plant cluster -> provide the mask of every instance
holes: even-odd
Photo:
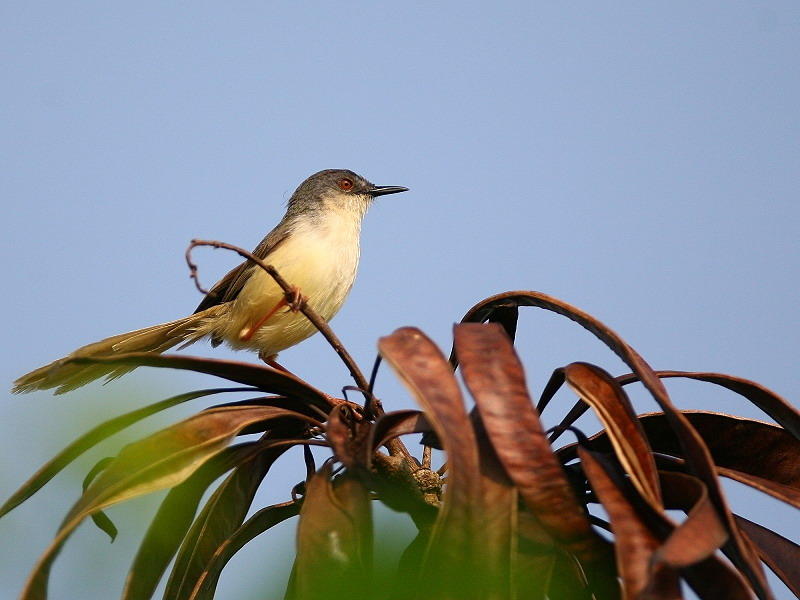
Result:
[[[345,359],[365,400],[361,404],[327,395],[293,375],[261,365],[174,355],[130,354],[101,360],[125,367],[144,366],[190,370],[217,376],[236,385],[186,393],[115,418],[86,433],[51,460],[0,508],[0,517],[25,501],[85,450],[134,423],[185,401],[222,394],[247,397],[218,404],[129,445],[90,473],[83,492],[30,576],[21,598],[44,599],[52,563],[74,529],[88,517],[113,537],[116,529],[102,510],[141,495],[168,489],[132,564],[122,597],[126,600],[150,599],[171,564],[164,598],[182,600],[211,598],[226,562],[250,540],[289,518],[297,518],[297,550],[286,598],[400,598],[679,599],[687,584],[700,599],[773,598],[762,567],[764,563],[800,598],[800,548],[794,542],[730,511],[719,477],[732,479],[800,508],[800,413],[787,402],[757,383],[722,374],[654,370],[614,332],[589,315],[542,292],[502,293],[478,303],[455,328],[450,359],[420,330],[405,327],[378,341],[379,354],[411,392],[421,409],[385,412],[375,393],[323,322],[320,327]],[[630,373],[615,377],[595,365],[577,362],[558,369],[534,402],[513,344],[520,306],[554,311],[586,328],[629,365]],[[678,376],[724,387],[752,402],[777,424],[714,412],[676,410],[661,380]],[[415,535],[394,572],[376,582],[372,503],[379,502],[411,516]],[[262,507],[248,518],[255,496],[278,458],[294,446],[304,448],[307,470],[283,503]],[[579,398],[557,426],[547,432],[539,417],[566,384]],[[624,388],[640,381],[662,411],[637,415]],[[604,428],[591,438],[574,428],[576,418],[592,409]],[[408,450],[401,437],[422,433],[419,457]],[[327,447],[330,457],[318,468],[309,447]],[[446,462],[439,469],[432,465],[435,448],[443,451]],[[461,377],[474,403],[466,404],[456,375]],[[686,518],[677,523],[666,511],[683,510]],[[203,495],[224,476],[202,506]],[[566,434],[573,443],[556,444]]]

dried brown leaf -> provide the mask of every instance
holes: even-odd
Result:
[[[800,412],[787,401],[774,392],[756,382],[726,374],[706,372],[664,371],[655,372],[661,378],[685,378],[714,384],[730,390],[744,397],[772,418],[787,431],[800,441]],[[628,375],[618,378],[622,383],[626,384],[636,380],[635,376]]]
[[[332,407],[329,397],[292,374],[260,365],[241,362],[171,354],[157,355],[145,352],[135,352],[109,357],[83,357],[70,360],[79,364],[92,364],[97,363],[127,365],[134,367],[146,366],[160,368],[169,368],[193,371],[218,377],[246,385],[252,386],[264,392],[286,396],[300,402],[318,407],[327,413]]]
[[[800,489],[793,487],[783,485],[752,475],[731,469],[719,467],[717,468],[719,474],[749,486],[800,509]]]
[[[486,591],[485,600],[493,598],[502,599],[516,597],[530,597],[531,591],[521,586],[537,576],[542,577],[540,573],[520,573],[518,546],[518,520],[519,504],[518,493],[499,460],[477,412],[473,411],[472,416],[479,452],[482,498],[481,504],[478,508],[482,514],[483,528],[482,548],[483,552],[483,569],[493,575],[494,585]],[[531,564],[525,564],[524,568],[530,568]]]
[[[501,328],[495,325],[461,324],[455,328],[455,345],[465,382],[474,398],[488,436],[506,472],[517,488],[524,503],[551,536],[581,558],[596,559],[605,549],[592,529],[581,505],[577,502],[560,463],[553,454],[528,393],[522,368],[509,339]]]
[[[729,600],[749,600],[751,596],[748,586],[739,574],[713,552],[724,541],[726,533],[704,493],[704,485],[696,478],[677,473],[659,472],[666,508],[681,508],[691,513],[684,523],[676,525],[664,512],[643,499],[628,481],[622,470],[611,461],[611,454],[605,459],[603,454],[583,447],[578,448],[584,457],[588,454],[604,466],[605,475],[612,479],[616,488],[635,511],[643,526],[658,540],[660,545],[652,555],[650,567],[651,579],[643,593],[642,598],[659,597],[671,589],[669,573],[673,572],[673,567],[681,567],[680,573],[702,600],[717,600],[722,596]]]
[[[800,546],[772,531],[740,516],[736,515],[736,521],[754,543],[762,559],[769,567],[798,598],[800,598]]]
[[[721,473],[758,487],[758,480],[776,484],[773,488],[777,490],[783,487],[786,501],[797,503],[800,492],[800,442],[779,426],[755,420],[716,412],[687,410],[682,412],[706,442],[715,464]],[[663,413],[649,413],[638,416],[654,451],[658,453],[683,458],[683,450],[671,430],[668,421]],[[598,449],[610,449],[605,431],[591,438]],[[567,459],[570,452],[566,452],[561,459]]]
[[[478,508],[481,504],[481,486],[476,438],[459,389],[450,365],[441,352],[422,332],[414,328],[401,328],[391,335],[380,339],[379,348],[381,355],[392,367],[426,413],[427,418],[444,445],[448,460],[448,477],[439,512],[423,562],[422,581],[436,581],[437,593],[457,595],[454,585],[458,583],[470,590],[471,583],[480,585],[479,569],[483,550],[477,542],[482,534],[483,522]]]
[[[498,306],[486,317],[486,322],[497,323],[501,325],[511,341],[515,339],[518,321],[519,311],[517,306]],[[450,361],[454,368],[458,366],[458,358],[456,352],[455,344],[451,350]],[[462,322],[467,321],[466,317]]]
[[[669,565],[654,565],[653,557],[661,544],[658,538],[640,517],[608,470],[610,466],[599,453],[594,453],[583,447],[579,447],[578,452],[584,472],[592,485],[592,489],[599,499],[609,516],[612,530],[615,536],[614,543],[618,569],[626,598],[640,598],[646,589],[651,600],[666,600],[680,597],[677,571]]]
[[[372,526],[369,493],[357,478],[346,473],[338,477],[335,484],[331,480],[331,463],[326,463],[307,483],[297,534],[297,552],[290,590],[287,595],[292,598],[305,599],[352,596],[358,598],[370,597],[372,565]]]
[[[727,555],[746,577],[762,600],[771,599],[772,595],[767,584],[759,559],[748,540],[739,534],[716,474],[709,450],[686,418],[674,408],[662,382],[653,370],[632,347],[627,344],[620,336],[594,317],[556,298],[534,291],[515,291],[501,294],[488,298],[469,310],[462,321],[480,322],[488,320],[496,309],[523,306],[530,306],[552,311],[573,320],[592,333],[623,360],[650,393],[663,410],[682,447],[690,470],[699,477],[708,488],[709,497],[722,517],[731,537],[725,549]]]
[[[661,503],[661,492],[659,487],[657,471],[652,452],[635,412],[627,396],[611,375],[598,367],[585,363],[573,363],[564,368],[565,381],[585,402],[591,406],[604,426],[618,459],[629,475],[632,482],[646,500],[658,507]]]

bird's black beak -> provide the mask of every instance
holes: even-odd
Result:
[[[374,186],[369,192],[370,195],[374,197],[391,194],[408,191],[408,188],[399,186]]]

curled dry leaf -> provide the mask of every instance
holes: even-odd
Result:
[[[440,508],[422,566],[421,580],[436,580],[438,585],[473,579],[481,563],[481,545],[476,542],[480,539],[482,521],[480,516],[481,496],[477,443],[460,391],[449,364],[439,349],[421,332],[414,328],[401,328],[391,335],[380,339],[379,348],[382,356],[392,367],[426,412],[428,420],[444,444],[448,459],[448,479]]]
[[[593,531],[585,513],[575,497],[560,463],[553,454],[528,393],[522,368],[505,333],[499,327],[468,324],[456,326],[455,344],[465,382],[473,396],[488,436],[499,459],[527,507],[552,537],[580,557],[595,559],[596,555],[604,554],[604,546]]]
[[[657,536],[640,517],[608,470],[612,469],[601,456],[582,447],[578,447],[578,453],[585,473],[592,484],[592,488],[608,514],[615,539],[614,545],[618,571],[621,577],[625,598],[639,598],[645,590],[649,590],[650,596],[654,600],[666,599],[679,597],[679,582],[677,570],[668,564],[654,564],[653,557],[661,542]]]
[[[661,495],[655,463],[652,452],[640,423],[627,396],[611,375],[599,368],[586,363],[573,363],[564,368],[565,382],[593,409],[603,424],[619,460],[625,468],[633,483],[645,499],[657,506],[661,505]]]

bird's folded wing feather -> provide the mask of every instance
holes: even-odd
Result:
[[[211,288],[194,312],[198,313],[213,306],[232,301],[237,297],[249,277],[250,271],[255,268],[260,268],[249,260],[245,261],[233,269]],[[269,233],[256,248],[252,254],[268,263],[268,255],[289,237],[291,231],[279,231],[280,227],[276,227],[273,231]]]

